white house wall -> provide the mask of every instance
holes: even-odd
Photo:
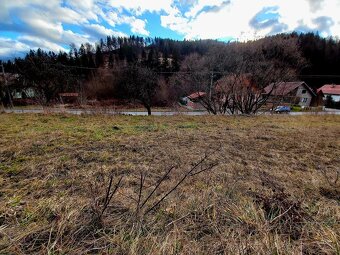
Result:
[[[305,86],[301,85],[302,86],[299,86],[296,93],[296,97],[298,97],[300,98],[299,105],[302,106],[309,107],[311,103],[313,96],[310,92]],[[303,93],[304,89],[307,92]],[[306,98],[306,100],[303,99]]]

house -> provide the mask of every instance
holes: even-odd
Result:
[[[14,89],[12,93],[13,95],[13,99],[22,99],[31,98],[35,98],[36,94],[34,89],[32,88],[25,88],[23,89]]]
[[[334,102],[340,102],[340,85],[330,84],[326,84],[317,90],[317,93],[320,94],[322,93],[324,101],[330,95]]]
[[[205,92],[197,91],[198,92],[194,92],[188,96],[181,98],[180,103],[190,109],[195,110],[202,110],[205,108],[200,104],[200,100],[202,100],[202,98],[206,97],[207,94]]]
[[[268,99],[268,103],[278,104],[294,104],[299,105],[303,107],[309,107],[312,101],[316,96],[315,92],[303,81],[298,81],[294,82],[285,82],[273,83],[264,88],[264,94],[270,94]]]
[[[16,102],[22,102],[23,100],[35,98],[36,94],[34,89],[30,87],[25,87],[22,85],[22,81],[20,79],[20,75],[15,73],[5,73],[5,76],[1,75],[0,78],[0,83],[4,83],[6,78],[6,80],[9,92],[10,91],[12,99]]]

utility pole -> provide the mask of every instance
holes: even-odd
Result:
[[[209,90],[209,102],[211,102],[212,94],[212,90],[213,84],[214,74],[212,70],[211,75],[210,83]]]
[[[8,86],[6,77],[5,73],[4,66],[5,65],[1,64],[2,69],[2,73],[4,78],[5,85],[9,99],[10,104],[11,108],[13,108],[13,104],[10,92]]]

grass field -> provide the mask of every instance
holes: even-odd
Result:
[[[273,116],[251,117],[182,116],[164,117],[39,115],[0,114],[0,254],[340,254],[340,182],[337,178],[340,165],[340,116]]]

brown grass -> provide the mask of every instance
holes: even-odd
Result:
[[[222,117],[210,116],[138,117],[116,116],[27,115],[0,114],[0,254],[340,254],[340,186],[334,180],[340,165],[340,116],[302,116]],[[156,208],[147,214],[135,210],[138,199],[141,173],[145,178],[141,199],[145,199],[156,183],[171,166],[176,166],[145,207],[149,208],[163,196],[206,152],[210,155],[205,164],[219,163],[214,169],[188,178]],[[122,182],[103,214],[100,225],[95,220],[94,209],[102,208],[110,177],[115,185],[122,176]]]

